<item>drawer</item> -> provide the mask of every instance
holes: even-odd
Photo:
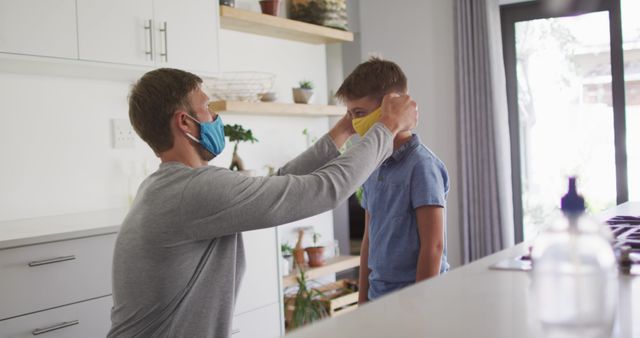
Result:
[[[111,296],[108,296],[100,298],[82,302],[58,308],[0,321],[0,337],[7,338],[24,338],[36,336],[50,338],[72,338],[105,337],[110,328],[110,310],[112,306],[112,300]]]
[[[264,307],[235,316],[233,320],[231,338],[275,338],[281,336],[280,329],[280,321],[279,304],[275,303]]]
[[[0,297],[0,320],[37,311],[111,294],[111,274],[112,258],[115,242],[116,234],[99,236],[0,250],[0,274],[1,278]]]
[[[235,307],[235,313],[236,315],[277,302],[279,301],[278,290],[278,266],[279,248],[277,244],[275,227],[267,229],[257,230],[243,233],[243,237],[246,261],[246,270],[239,291]]]

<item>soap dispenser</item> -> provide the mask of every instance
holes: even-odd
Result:
[[[532,298],[538,318],[547,337],[610,337],[613,326],[617,304],[617,268],[615,256],[612,248],[610,232],[606,226],[593,220],[585,211],[585,200],[577,193],[576,180],[573,176],[569,181],[568,193],[561,199],[561,213],[534,241],[531,254],[532,260]]]

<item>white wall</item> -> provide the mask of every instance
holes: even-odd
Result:
[[[128,173],[132,171],[131,166],[134,161],[141,167],[145,159],[151,167],[158,163],[153,154],[145,145],[138,142],[135,149],[117,150],[111,149],[110,117],[127,118],[126,94],[129,87],[128,82],[121,82],[11,73],[0,73],[0,95],[2,123],[0,123],[0,152],[3,156],[3,164],[0,168],[0,219],[5,220],[103,209],[126,206],[128,202]]]
[[[315,85],[313,103],[328,104],[327,79],[327,47],[323,45],[314,45],[226,30],[220,30],[220,60],[221,68],[226,71],[249,70],[276,73],[274,88],[280,102],[293,102],[291,88],[297,85],[298,81],[304,79],[312,80]],[[248,168],[263,169],[266,164],[275,167],[282,166],[287,161],[306,149],[308,142],[321,136],[328,131],[330,122],[328,117],[304,117],[223,116],[224,122],[229,124],[238,123],[252,130],[260,142],[253,144],[241,144],[238,151]],[[293,246],[297,239],[296,229],[300,227],[311,227],[317,232],[321,233],[321,244],[331,243],[333,239],[333,224],[332,211],[320,215],[288,224],[279,228],[278,233],[282,243],[287,242]],[[211,163],[226,167],[231,160],[230,149]],[[258,3],[250,1],[236,1],[236,7],[259,11]],[[304,246],[311,246],[311,238],[310,233],[305,236]],[[306,127],[312,137],[309,140],[301,133]]]
[[[453,0],[431,0],[394,2],[391,10],[389,1],[379,0],[357,1],[359,8],[359,26],[361,50],[361,57],[365,59],[372,53],[381,54],[384,58],[397,62],[403,69],[408,77],[410,93],[419,105],[420,121],[416,130],[425,144],[441,158],[447,167],[450,176],[451,188],[447,201],[448,258],[452,266],[459,266],[461,262],[461,242],[459,222],[457,135],[455,104],[454,23]]]
[[[0,58],[0,95],[2,123],[0,123],[0,152],[3,156],[0,172],[0,220],[6,220],[123,207],[128,206],[129,190],[134,191],[143,177],[156,169],[159,161],[143,141],[138,140],[134,149],[111,149],[110,118],[128,118],[126,98],[131,81],[124,78],[117,80],[105,77],[76,76],[83,71],[74,71],[73,66],[55,67],[68,69],[41,73],[14,69]],[[230,31],[220,30],[220,63],[222,71],[268,71],[276,74],[275,89],[281,102],[292,102],[291,89],[301,79],[311,79],[316,85],[315,103],[327,103],[327,78],[325,46],[300,43]],[[249,169],[263,169],[265,165],[280,166],[307,147],[307,139],[301,133],[307,127],[313,137],[318,137],[329,129],[329,118],[242,116],[223,116],[225,123],[239,123],[252,130],[260,142],[256,144],[241,144],[239,151]],[[332,239],[333,233],[330,212],[300,224],[316,226],[326,240]],[[228,166],[233,148],[230,144],[220,157],[211,162],[215,165]],[[237,1],[238,7],[259,10],[257,1]]]

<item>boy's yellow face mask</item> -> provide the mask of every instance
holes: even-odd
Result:
[[[365,116],[360,118],[356,118],[352,120],[352,124],[354,129],[362,138],[372,126],[380,119],[381,113],[381,109],[380,107],[375,110],[369,114]]]

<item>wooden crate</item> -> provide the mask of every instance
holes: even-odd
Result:
[[[318,299],[319,302],[323,303],[330,318],[355,310],[358,304],[358,289],[357,282],[343,279],[314,289],[320,291],[325,297]],[[285,295],[285,323],[288,331],[289,329],[288,324],[292,318],[295,307],[293,304],[295,296],[296,295]]]
[[[330,317],[336,316],[355,310],[358,305],[358,287],[356,282],[349,280],[343,279],[317,288],[317,290],[323,293],[326,298],[321,300],[325,305]]]

